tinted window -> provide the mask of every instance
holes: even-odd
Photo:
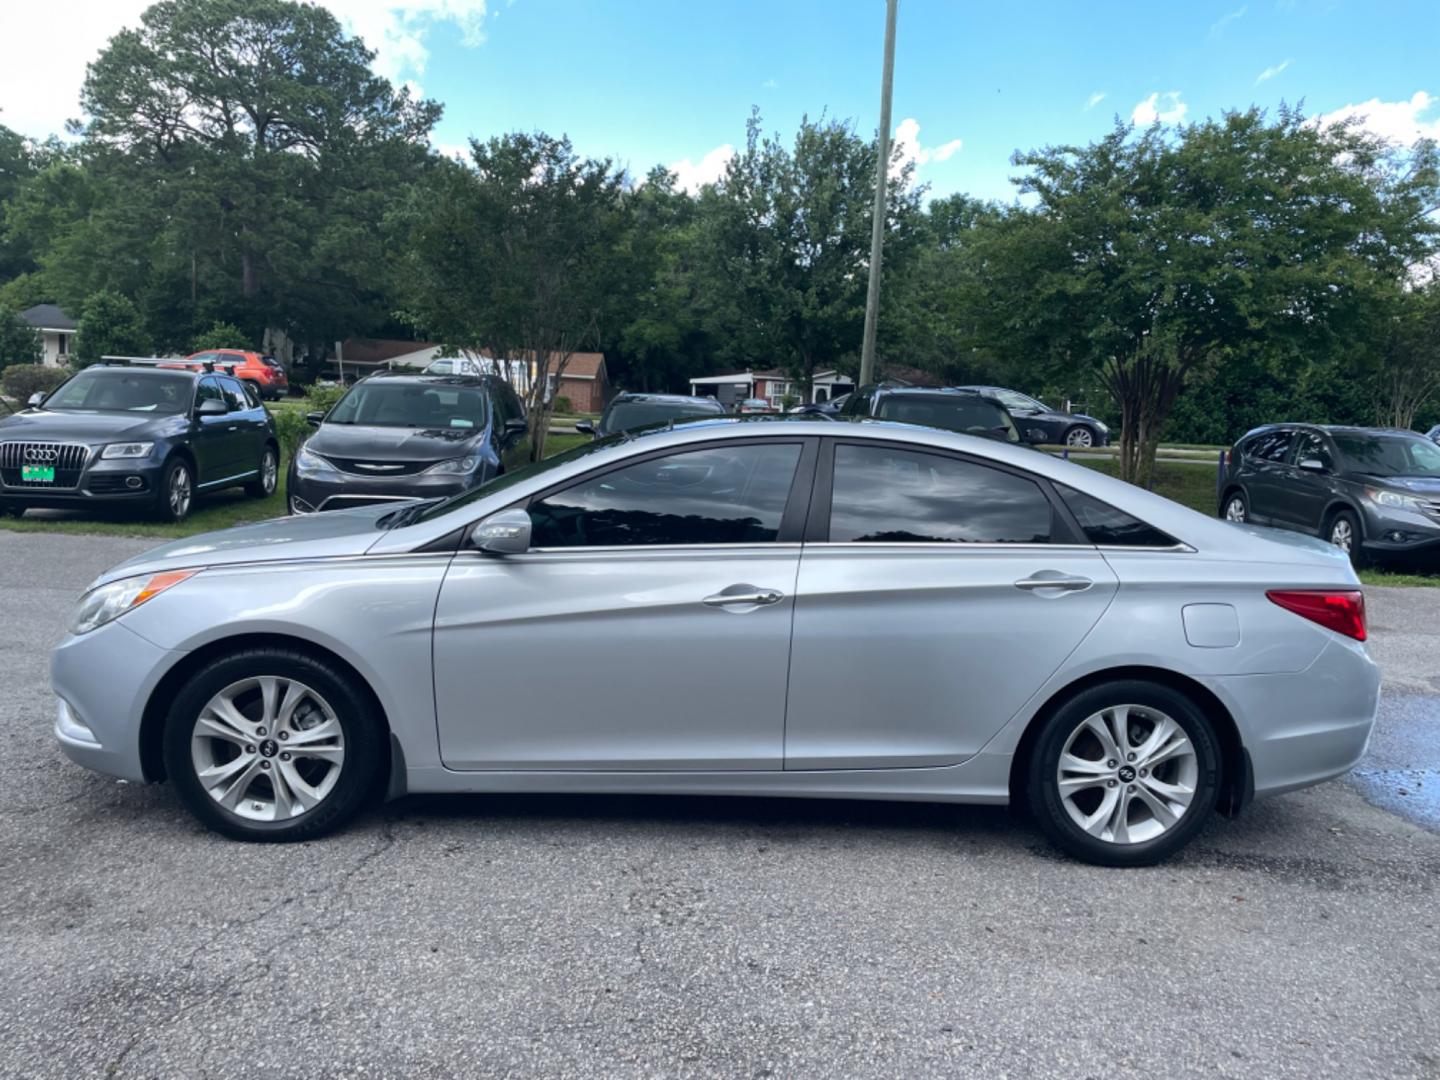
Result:
[[[1062,484],[1056,483],[1055,488],[1079,523],[1088,540],[1093,544],[1111,546],[1168,547],[1175,546],[1176,542],[1172,537],[1130,515],[1091,496]]]
[[[252,383],[244,382],[242,387],[251,408],[259,408],[263,407],[263,402],[258,391]]]
[[[436,383],[389,382],[378,381],[356,384],[325,418],[327,423],[426,429],[480,429],[486,422],[485,391],[478,387],[459,387]]]
[[[776,539],[800,453],[798,443],[719,447],[659,457],[602,474],[531,504],[532,542],[536,547],[555,547],[766,542]]]
[[[249,399],[240,383],[234,379],[224,378],[219,380],[223,396],[228,408],[232,411],[246,411],[250,406]]]
[[[887,396],[880,403],[878,415],[885,419],[994,438],[998,436],[1012,442],[1019,442],[1019,437],[1012,420],[1006,411],[987,399],[965,395],[937,395],[919,397]]]
[[[865,542],[1046,543],[1051,539],[1053,510],[1039,485],[1029,479],[979,464],[922,452],[868,446],[838,445],[835,450],[833,490],[829,537],[832,542]]]
[[[1275,431],[1256,436],[1245,448],[1246,456],[1260,460],[1279,462],[1286,458],[1294,435],[1292,431]]]
[[[1012,390],[998,389],[993,393],[1009,410],[1026,410],[1039,411],[1044,409],[1042,403]]]
[[[718,403],[700,402],[657,402],[631,401],[614,403],[603,417],[599,430],[603,434],[636,429],[650,424],[699,416],[711,416],[721,414],[724,410]]]
[[[187,411],[191,401],[193,376],[186,374],[167,375],[147,372],[128,372],[122,369],[95,368],[77,374],[46,399],[43,407],[47,410],[86,410],[173,414]]]
[[[1409,434],[1356,434],[1336,434],[1334,438],[1337,448],[1351,471],[1380,476],[1440,476],[1440,448],[1425,438]]]
[[[1298,465],[1301,461],[1312,460],[1318,460],[1325,469],[1331,469],[1333,465],[1330,453],[1323,439],[1317,434],[1310,432],[1304,432],[1297,435],[1295,452],[1293,460]]]

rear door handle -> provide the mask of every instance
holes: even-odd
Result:
[[[1036,591],[1053,590],[1057,592],[1074,592],[1086,590],[1092,586],[1092,580],[1084,577],[1063,575],[1057,572],[1043,571],[1036,575],[1014,582],[1015,587],[1028,591]]]
[[[711,607],[750,606],[762,606],[776,604],[784,598],[784,594],[777,590],[758,587],[746,584],[738,584],[730,586],[718,593],[704,598],[701,603]]]

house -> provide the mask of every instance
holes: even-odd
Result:
[[[327,361],[325,374],[350,381],[376,371],[396,367],[422,369],[441,354],[443,348],[439,343],[353,337],[338,343],[338,350]]]
[[[603,353],[573,352],[556,384],[555,373],[559,365],[559,357],[552,354],[548,366],[549,394],[552,399],[562,397],[569,399],[573,411],[585,413],[602,412],[610,395],[610,386]]]
[[[47,303],[36,305],[21,312],[22,317],[41,333],[43,341],[43,364],[53,367],[62,367],[68,365],[70,352],[78,325],[77,321],[57,305]]]
[[[802,401],[801,384],[779,369],[770,369],[690,379],[690,393],[695,396],[712,396],[731,409],[747,398],[762,398],[778,408],[787,395],[793,395],[798,403],[822,403],[854,390],[854,380],[832,369],[815,372],[812,377],[811,396],[808,402]]]

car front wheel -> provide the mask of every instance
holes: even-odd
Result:
[[[176,523],[183,521],[189,515],[194,499],[194,477],[191,468],[183,458],[175,457],[167,462],[163,470],[155,507],[156,516],[162,521]]]
[[[1069,428],[1065,435],[1065,444],[1072,448],[1087,449],[1092,448],[1095,442],[1095,436],[1091,429],[1083,425],[1077,425]]]
[[[1128,680],[1092,686],[1073,697],[1045,721],[1029,764],[1028,789],[1031,809],[1047,836],[1060,848],[1080,860],[1107,866],[1142,866],[1157,863],[1179,851],[1203,826],[1217,802],[1220,773],[1219,745],[1210,722],[1188,697],[1162,684]]]
[[[197,672],[176,696],[166,723],[164,750],[167,773],[188,809],[206,826],[231,838],[264,841],[306,840],[335,829],[354,816],[375,791],[383,762],[383,726],[372,703],[353,686],[353,678],[322,658],[280,648],[258,648],[222,657]]]
[[[1350,557],[1352,564],[1358,567],[1364,564],[1359,522],[1354,513],[1348,510],[1341,510],[1331,518],[1325,534],[1330,543],[1343,551]]]

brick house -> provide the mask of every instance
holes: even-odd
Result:
[[[563,372],[556,385],[555,374],[560,358],[552,356],[549,364],[550,394],[552,398],[564,397],[569,399],[572,407],[576,412],[595,413],[602,412],[610,395],[610,386],[603,353],[576,352],[571,354]]]

